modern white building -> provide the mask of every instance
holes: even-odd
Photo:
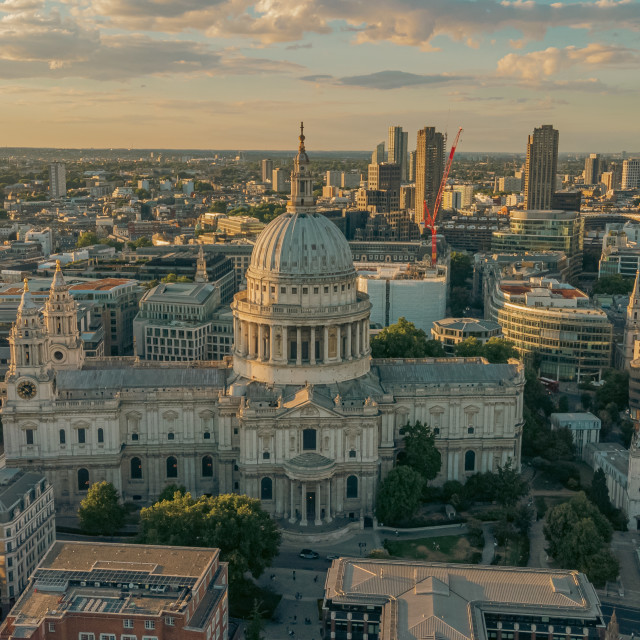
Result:
[[[449,354],[455,353],[455,346],[463,342],[469,338],[473,338],[484,344],[492,338],[504,338],[501,326],[496,322],[489,320],[470,318],[446,318],[434,322],[431,331],[431,337],[441,342],[445,351]]]
[[[41,246],[43,254],[47,258],[53,251],[53,232],[51,228],[48,227],[41,230],[32,229],[26,232],[24,238],[26,242],[38,242]]]
[[[623,223],[608,223],[605,228],[601,255],[599,263],[599,277],[619,274],[625,277],[634,277],[640,268],[640,224],[634,221],[630,221]]]
[[[371,322],[374,326],[385,327],[395,323],[402,317],[415,324],[416,328],[423,329],[429,335],[434,322],[446,316],[448,281],[446,265],[438,265],[434,268],[424,263],[410,264],[356,263],[357,273],[357,290],[368,295],[371,303]]]
[[[601,419],[589,412],[570,412],[568,413],[552,413],[550,417],[551,427],[555,429],[562,428],[567,428],[571,431],[577,455],[584,460],[584,451],[587,444],[599,442],[601,426]]]
[[[260,499],[264,508],[277,519],[306,532],[322,525],[339,527],[373,518],[377,484],[388,474],[403,446],[403,426],[419,420],[432,426],[443,464],[435,483],[465,479],[476,472],[494,470],[511,459],[519,470],[523,421],[524,368],[521,363],[490,364],[482,359],[371,360],[369,337],[371,301],[359,288],[349,243],[333,223],[314,209],[312,172],[301,133],[287,212],[272,221],[257,239],[246,276],[247,289],[236,294],[233,303],[233,357],[223,362],[141,361],[135,358],[85,358],[75,319],[76,307],[60,270],[56,273],[42,317],[26,289],[10,338],[11,356],[2,411],[7,465],[43,470],[54,486],[58,508],[75,510],[93,481],[111,481],[124,499],[149,504],[169,483],[181,483],[194,495],[238,492]]]
[[[51,545],[55,542],[55,523],[54,490],[41,472],[25,472],[18,468],[2,468],[0,473],[0,593],[2,608],[2,617],[6,616],[10,607],[26,586],[30,576]],[[25,437],[27,441],[34,438],[34,434],[27,431]]]
[[[622,190],[631,190],[640,188],[640,159],[627,159],[623,161],[622,172]]]

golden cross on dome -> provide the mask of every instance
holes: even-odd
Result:
[[[56,261],[56,271],[61,271],[61,264],[59,259],[57,260]]]
[[[300,143],[299,147],[299,151],[302,152],[305,150],[304,143],[305,138],[304,133],[304,125],[302,121],[300,124],[300,134],[299,139]]]
[[[27,292],[29,291],[28,278],[25,277],[23,283],[24,281],[24,291]]]

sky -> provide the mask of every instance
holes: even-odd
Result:
[[[560,132],[560,152],[640,152],[640,0],[537,0],[39,0],[0,0],[0,107],[2,111],[2,146],[126,148],[294,149],[300,121],[304,120],[308,150],[370,149],[386,138],[389,125],[403,125],[414,149],[417,129],[432,125],[452,136],[463,126],[460,151],[524,152],[528,133],[541,124],[553,124]]]

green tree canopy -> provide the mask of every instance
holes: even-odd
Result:
[[[121,529],[125,521],[125,509],[119,502],[119,495],[112,483],[101,481],[90,486],[86,497],[82,500],[78,512],[78,516],[82,530],[89,534],[100,535],[113,535]]]
[[[632,291],[634,283],[634,278],[624,278],[619,274],[613,274],[615,275],[604,276],[597,279],[593,287],[592,292],[596,294],[626,295]]]
[[[196,500],[189,494],[176,493],[172,500],[165,500],[142,510],[140,520],[140,539],[142,543],[221,548],[222,560],[229,562],[230,583],[241,584],[245,573],[249,571],[256,578],[260,576],[266,567],[270,566],[278,551],[281,536],[276,524],[267,512],[263,510],[259,500],[243,495],[229,494],[212,497],[203,496]]]
[[[407,423],[403,428],[405,449],[402,463],[409,466],[419,473],[426,482],[434,479],[440,471],[442,464],[441,455],[435,444],[435,435],[431,430],[429,426],[418,421],[413,424]]]
[[[92,232],[85,232],[81,233],[76,244],[76,248],[81,248],[94,245],[99,244],[100,240],[96,234]]]
[[[393,468],[379,486],[376,499],[376,516],[380,522],[392,526],[412,518],[418,508],[425,482],[421,474],[409,466],[402,465]]]
[[[407,321],[404,317],[400,317],[398,322],[382,329],[378,334],[371,339],[372,357],[377,358],[408,358],[443,357],[445,353],[441,343],[436,340],[429,340],[425,331],[417,328],[412,322]]]
[[[466,287],[467,280],[473,277],[473,258],[468,253],[453,251],[451,254],[450,264],[451,272],[451,276],[450,280],[452,288],[457,287]]]
[[[498,465],[497,472],[495,497],[499,504],[506,507],[513,507],[522,496],[526,495],[529,489],[528,484],[517,471],[513,468],[511,458],[502,466]]]
[[[165,500],[173,500],[176,492],[183,494],[187,493],[186,487],[183,485],[179,485],[175,483],[171,483],[164,488],[160,494],[156,502],[161,502]]]
[[[475,337],[470,337],[455,346],[455,354],[460,357],[484,357],[491,363],[506,363],[511,358],[519,358],[518,354],[514,347],[513,343],[503,338],[493,337],[488,340],[484,345]]]
[[[136,240],[128,243],[131,248],[136,248],[143,247],[152,246],[152,242],[147,236],[142,236]]]
[[[619,411],[627,409],[629,401],[629,373],[626,371],[618,371],[613,369],[609,369],[603,374],[604,384],[596,389],[596,399],[599,405],[604,407],[613,401],[617,406]]]
[[[227,204],[224,200],[219,200],[214,202],[209,206],[208,211],[218,213],[227,213]]]

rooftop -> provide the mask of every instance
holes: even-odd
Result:
[[[46,479],[43,474],[34,472],[26,472],[16,468],[4,468],[0,470],[0,512],[8,511],[17,503],[22,500],[24,496],[40,482]]]
[[[215,292],[215,285],[208,283],[162,283],[147,292],[142,298],[141,303],[170,303],[174,302],[184,304],[184,303],[195,304],[204,304],[209,297]]]
[[[94,280],[72,285],[70,288],[70,292],[77,291],[110,291],[124,286],[137,285],[138,283],[136,280],[112,278],[103,278],[105,279]]]
[[[575,571],[446,564],[341,558],[333,562],[327,576],[325,595],[335,605],[383,605],[382,626],[386,638],[401,640],[434,637],[444,640],[465,640],[486,638],[486,616],[500,612],[532,616],[561,617],[567,626],[573,618],[581,634],[587,620],[596,625],[601,624],[601,613],[598,599],[594,589],[583,574]]]

